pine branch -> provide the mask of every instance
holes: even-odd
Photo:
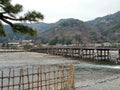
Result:
[[[13,25],[11,22],[3,18],[0,19],[11,26]]]
[[[11,4],[11,0],[0,0],[0,21],[2,21],[8,24],[12,27],[14,32],[25,34],[27,34],[31,36],[32,36],[37,34],[36,30],[33,29],[26,26],[12,23],[12,21],[25,21],[34,22],[38,22],[39,20],[43,20],[44,18],[44,16],[39,12],[34,11],[30,11],[23,15],[24,16],[20,16],[17,18],[16,19],[16,15],[20,13],[23,9],[22,5],[18,4],[13,5]],[[5,31],[1,29],[0,33],[3,33],[4,36],[5,35]],[[2,34],[0,34],[1,36]]]

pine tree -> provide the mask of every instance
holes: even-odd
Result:
[[[17,15],[23,11],[23,6],[19,4],[12,5],[11,2],[11,0],[0,0],[0,36],[6,36],[5,31],[3,27],[3,22],[9,24],[12,28],[14,32],[23,34],[27,34],[31,36],[33,36],[37,34],[37,31],[29,27],[23,25],[19,23],[20,24],[16,24],[11,21],[18,21],[23,22],[21,21],[33,22],[37,22],[44,19],[44,16],[39,12],[33,11],[29,11],[23,15],[21,16]]]

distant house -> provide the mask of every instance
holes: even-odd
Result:
[[[108,42],[106,42],[101,45],[105,46],[112,46],[112,44]]]
[[[32,40],[22,40],[20,43],[23,45],[29,44],[32,43]]]
[[[18,42],[8,42],[8,47],[14,49],[16,49],[20,47],[20,43]]]
[[[101,47],[102,45],[103,44],[99,44],[97,43],[93,45],[96,47]]]

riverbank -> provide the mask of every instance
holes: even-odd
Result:
[[[0,49],[0,53],[9,52],[24,52],[24,50],[14,49]]]
[[[50,55],[46,54],[31,52],[10,52],[6,53],[0,53],[0,68],[9,67],[21,66],[28,65],[45,65],[49,64],[47,65],[52,64],[64,64],[68,63],[69,64],[79,62],[79,61],[71,59],[67,59],[63,57],[59,56]]]
[[[119,90],[120,88],[120,66],[118,65],[98,65],[90,64],[92,65],[88,64],[84,64],[83,66],[82,64],[80,68],[80,65],[74,66],[76,67],[75,74],[75,84],[76,90]]]
[[[92,80],[80,81],[82,82],[78,84],[80,85],[76,86],[76,90],[119,90],[120,88],[120,74],[116,74],[116,75],[109,76],[109,75],[106,77],[102,76],[105,78],[96,80]]]
[[[67,65],[65,64],[80,63],[74,65],[75,67],[75,82],[76,90],[119,90],[120,86],[120,65],[98,64],[95,63],[82,60],[80,60],[72,58],[65,58],[60,56],[56,56],[52,55],[39,53],[29,52],[14,52],[10,53],[0,53],[0,68],[8,67],[12,67],[28,65],[39,65],[56,64],[62,64]]]

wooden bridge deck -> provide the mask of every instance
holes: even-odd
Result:
[[[118,51],[118,55],[117,56],[119,57],[116,57],[116,60],[120,59],[120,48],[116,48],[102,47],[96,47],[98,48],[92,47],[40,47],[42,48],[31,49],[30,51],[34,52],[45,53],[50,54],[63,56],[70,57],[75,57],[83,59],[90,59],[97,60],[95,59],[105,60],[109,60],[111,56],[110,54],[110,50],[111,51],[113,50]]]

